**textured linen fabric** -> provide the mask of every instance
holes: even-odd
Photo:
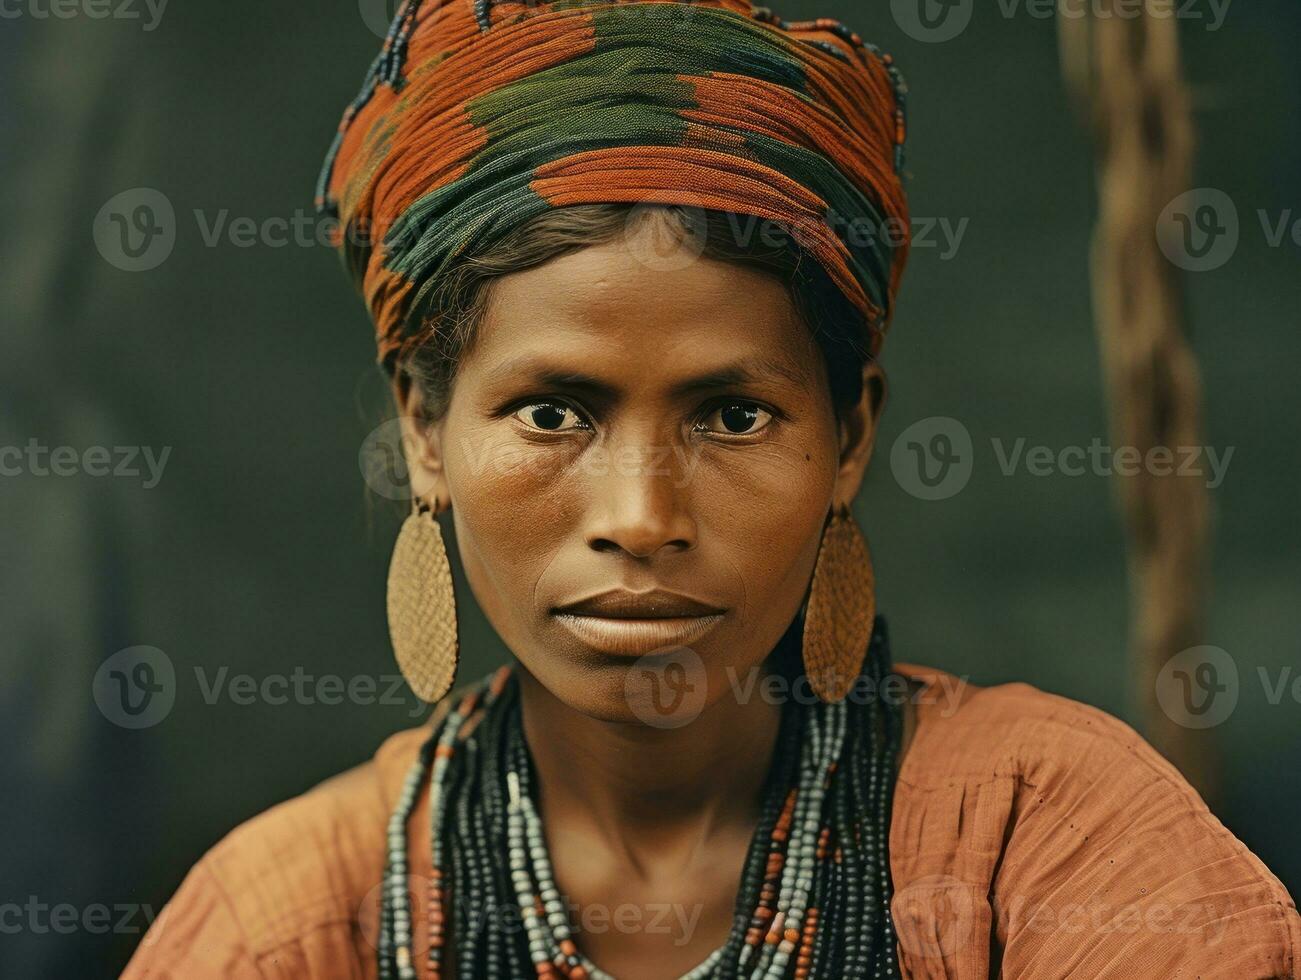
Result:
[[[981,689],[940,671],[903,664],[895,668],[916,685],[916,725],[898,778],[889,837],[902,975],[919,980],[988,978],[1232,978],[1296,978],[1301,958],[1301,923],[1293,899],[1266,867],[1211,814],[1188,783],[1126,724],[1096,709],[1019,683]],[[129,980],[269,977],[374,978],[374,946],[386,819],[428,729],[424,726],[389,737],[370,761],[260,815],[231,832],[193,868],[145,937],[123,976]],[[412,887],[419,907],[422,868],[429,863],[427,793],[411,817]],[[415,949],[425,949],[424,922],[416,916]]]

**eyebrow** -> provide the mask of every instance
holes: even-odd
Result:
[[[754,357],[728,364],[682,380],[672,387],[672,395],[683,396],[706,390],[766,381],[774,376],[799,389],[807,390],[810,382],[802,373],[778,361],[763,357]],[[587,391],[599,397],[612,398],[618,394],[618,388],[597,376],[557,365],[543,356],[523,355],[500,363],[488,373],[487,383],[500,383],[524,374],[534,383]]]

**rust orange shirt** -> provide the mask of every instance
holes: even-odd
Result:
[[[917,980],[1006,978],[1232,978],[1296,978],[1301,967],[1301,922],[1294,902],[1277,878],[1215,818],[1179,773],[1124,723],[1097,709],[1020,684],[979,688],[941,671],[898,664],[897,671],[920,684],[913,733],[898,778],[889,837],[902,974]],[[266,977],[368,980],[376,975],[374,943],[387,818],[429,728],[423,726],[389,737],[372,760],[264,813],[235,829],[196,864],[142,941],[124,975],[128,980]],[[411,817],[412,875],[429,864],[427,796]],[[417,915],[414,946],[424,949],[424,925]]]

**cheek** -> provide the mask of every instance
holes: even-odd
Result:
[[[454,503],[453,512],[463,563],[483,609],[520,610],[531,594],[535,583],[560,546],[575,517],[575,499],[556,477],[572,454],[553,446],[536,446],[518,438],[505,423],[498,421],[475,427],[449,428],[444,440],[444,464]]]
[[[835,462],[822,442],[791,441],[718,454],[703,451],[697,471],[694,507],[702,539],[713,540],[715,559],[729,561],[745,592],[740,625],[758,625],[775,616],[783,626],[800,602],[810,577],[835,482]]]

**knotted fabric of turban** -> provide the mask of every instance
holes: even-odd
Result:
[[[774,223],[811,254],[864,317],[868,348],[876,354],[889,322],[911,239],[900,171],[905,130],[903,81],[891,60],[834,19],[789,22],[744,0],[570,0],[511,2],[499,0],[406,0],[356,100],[347,108],[317,187],[317,208],[339,219],[336,238],[376,326],[380,361],[387,369],[423,324],[422,289],[449,265],[548,209],[587,203],[662,204],[729,211]]]

